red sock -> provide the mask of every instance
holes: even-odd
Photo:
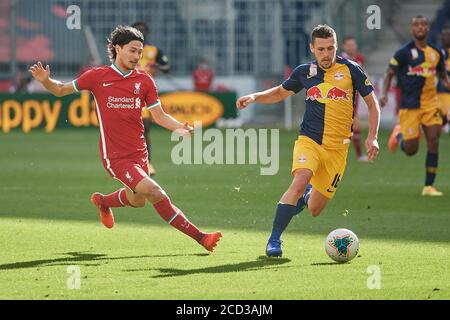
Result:
[[[172,204],[169,198],[166,197],[161,200],[153,205],[156,210],[163,219],[171,225],[180,231],[189,236],[198,242],[201,240],[204,235],[200,230],[185,217],[182,211]]]
[[[126,196],[125,188],[122,188],[110,194],[106,195],[103,196],[103,198],[102,205],[109,208],[129,206],[130,204]]]
[[[359,159],[362,155],[360,135],[360,131],[354,131],[353,134],[352,141],[355,148],[356,154]]]

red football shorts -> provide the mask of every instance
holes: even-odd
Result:
[[[138,183],[148,176],[148,161],[147,157],[138,157],[121,159],[117,159],[107,160],[103,159],[102,161],[105,168],[112,178],[119,180],[123,185],[127,187],[134,192],[134,190]]]

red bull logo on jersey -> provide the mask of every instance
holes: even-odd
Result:
[[[348,101],[349,100],[347,92],[337,87],[332,87],[327,93],[327,97],[328,99],[337,100],[343,99]]]
[[[436,75],[436,67],[431,64],[432,63],[427,62],[423,62],[423,63],[414,67],[410,66],[408,66],[408,70],[407,75],[414,76],[419,76],[427,78]]]
[[[327,103],[331,101],[336,101],[341,100],[350,101],[350,97],[349,92],[331,84],[327,83],[322,83],[312,87],[307,90],[306,96],[306,100],[317,101],[321,103]]]

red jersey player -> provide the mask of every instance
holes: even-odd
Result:
[[[359,96],[357,95],[355,99],[354,110],[353,131],[352,140],[358,160],[362,162],[367,162],[367,156],[363,155],[361,147],[361,129],[360,120],[358,114],[358,101]],[[346,36],[343,40],[343,51],[340,55],[345,58],[353,61],[357,63],[363,68],[365,60],[364,55],[358,52],[358,48],[356,40],[353,36]]]
[[[192,76],[194,83],[194,89],[197,91],[201,91],[206,92],[210,90],[214,77],[214,72],[206,59],[202,59],[196,69],[193,71]]]
[[[113,228],[114,218],[111,208],[125,206],[142,207],[149,201],[164,220],[199,243],[209,251],[213,251],[222,236],[220,232],[208,233],[202,232],[186,218],[182,211],[172,204],[164,190],[148,175],[147,158],[147,149],[144,136],[144,128],[141,116],[142,109],[148,108],[156,122],[162,126],[185,135],[192,134],[192,128],[187,124],[182,124],[162,110],[155,84],[151,76],[135,68],[142,55],[144,39],[140,31],[128,26],[118,26],[111,34],[108,44],[108,51],[112,64],[91,69],[72,82],[62,83],[50,78],[50,68],[47,64],[45,70],[40,61],[29,68],[35,79],[43,84],[45,88],[55,96],[63,96],[82,90],[89,90],[94,96],[100,132],[100,152],[103,164],[107,172],[126,187],[107,195],[96,192],[91,197],[91,201],[99,210],[102,223],[108,228]]]

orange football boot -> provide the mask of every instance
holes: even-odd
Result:
[[[222,236],[222,233],[218,231],[216,232],[210,233],[206,233],[200,241],[199,243],[207,250],[211,252],[213,252],[218,242]]]
[[[388,148],[390,152],[395,152],[398,146],[398,144],[397,135],[402,132],[401,131],[400,125],[397,124],[394,128],[390,136],[388,143]]]
[[[112,212],[111,208],[107,208],[102,205],[102,201],[103,195],[100,193],[96,192],[94,193],[93,193],[90,200],[92,204],[96,206],[99,210],[101,221],[104,226],[108,228],[112,228],[114,225],[114,216]]]
[[[429,196],[434,197],[438,196],[443,196],[443,193],[439,191],[433,186],[425,186],[422,191],[422,196]]]

